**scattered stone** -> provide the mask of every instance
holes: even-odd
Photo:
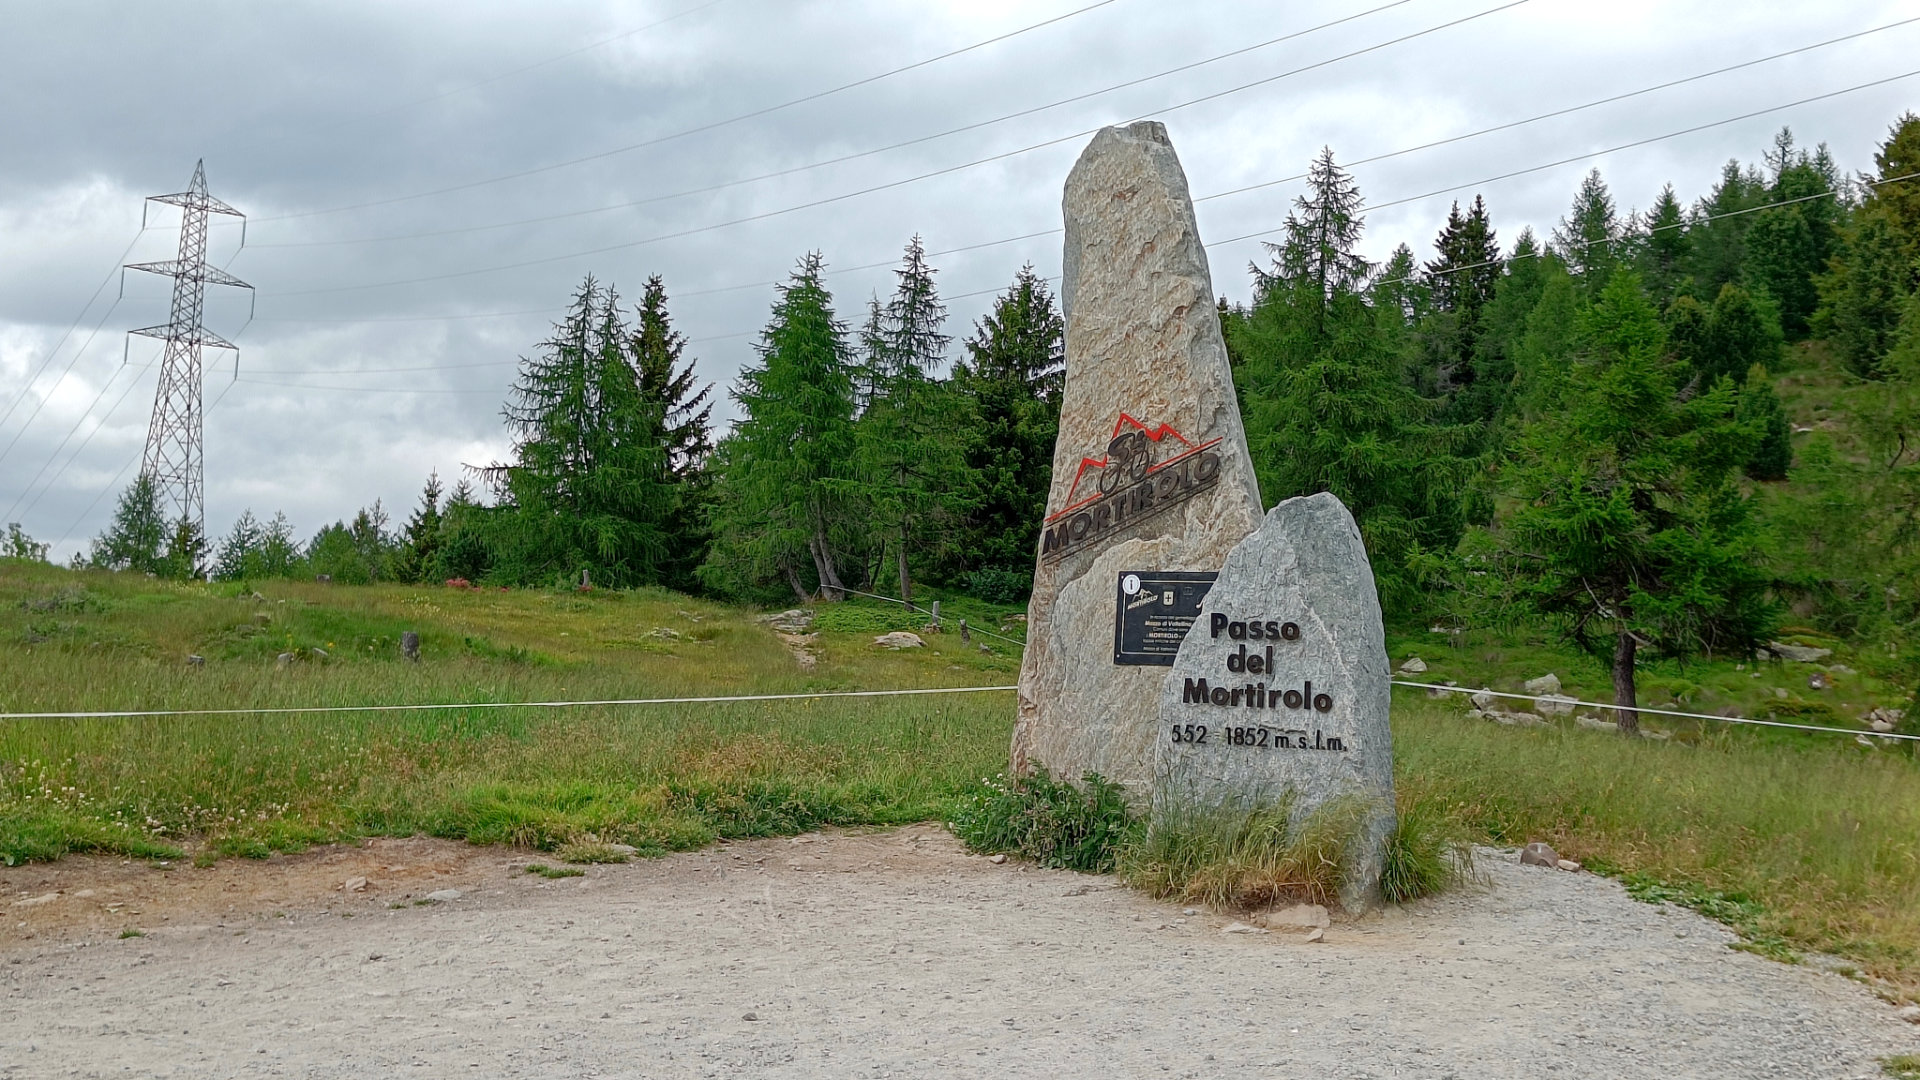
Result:
[[[463,896],[462,890],[449,888],[434,891],[427,894],[425,898],[428,902],[439,903],[450,902],[458,900]]]
[[[1441,699],[1446,698],[1452,695],[1453,691],[1448,689],[1438,688],[1431,688],[1427,690],[1427,696],[1432,699]],[[1458,685],[1454,680],[1445,680],[1440,687],[1452,688]]]
[[[1305,935],[1303,939],[1303,943],[1317,943],[1324,942],[1325,938],[1325,932],[1324,928],[1314,928]]]
[[[1284,909],[1268,911],[1261,918],[1261,924],[1270,929],[1288,928],[1301,929],[1324,928],[1330,926],[1330,914],[1324,906],[1316,904],[1296,904]]]
[[[420,638],[418,633],[414,631],[406,631],[401,634],[400,641],[400,647],[403,657],[412,662],[418,662],[420,658]]]
[[[315,657],[322,660],[327,659],[329,655],[326,650],[318,647],[313,647],[308,650]]]
[[[1618,720],[1584,716],[1575,716],[1575,721],[1580,727],[1592,730],[1618,733],[1619,729]]]
[[[1561,693],[1562,685],[1555,672],[1543,676],[1525,681],[1524,687],[1527,693],[1537,695],[1555,695]]]
[[[200,667],[205,665],[205,658],[197,654],[190,654],[187,658],[187,663],[191,666]]]
[[[1892,732],[1904,717],[1904,710],[1881,707],[1877,707],[1868,713],[1867,718],[1868,723],[1875,732],[1882,733]]]
[[[1413,674],[1426,672],[1429,666],[1420,658],[1415,656],[1409,658],[1400,665],[1398,670],[1403,673]]]
[[[1153,747],[1161,738],[1160,691],[1207,574],[1219,569],[1231,549],[1259,525],[1262,511],[1209,271],[1185,177],[1163,124],[1142,122],[1097,132],[1077,161],[1064,187],[1063,303],[1066,369],[1051,483],[1036,561],[1010,766],[1019,775],[1042,763],[1057,776],[1075,778],[1094,771],[1143,797],[1151,786]],[[1115,662],[1118,587],[1129,573],[1175,574],[1187,578],[1154,619],[1153,656],[1138,663]]]
[[[1533,709],[1542,715],[1559,716],[1571,714],[1574,710],[1576,703],[1576,699],[1556,693],[1541,696],[1533,702]]]
[[[1339,899],[1352,911],[1372,903],[1394,818],[1390,708],[1391,682],[1377,589],[1360,532],[1348,508],[1331,492],[1287,499],[1270,511],[1258,530],[1232,548],[1163,684],[1153,760],[1154,805],[1180,813],[1190,809],[1255,808],[1287,804],[1296,822],[1329,804],[1358,799],[1365,815]],[[1169,739],[1166,731],[1218,731],[1204,742]]]
[[[317,583],[331,583],[331,574],[316,574],[315,579]]]
[[[1643,727],[1639,731],[1640,737],[1655,741],[1669,741],[1672,733],[1665,731]]]
[[[1808,685],[1810,689],[1817,690],[1829,689],[1832,685],[1832,681],[1827,672],[1816,671],[1808,677]]]
[[[293,662],[294,658],[293,654],[289,652],[282,652],[276,656],[276,667],[284,668],[288,666]]]
[[[1267,932],[1262,929],[1240,921],[1233,921],[1221,930],[1222,934],[1258,934]]]
[[[909,648],[916,648],[924,646],[924,640],[915,633],[903,631],[895,631],[876,637],[873,644],[895,650]]]
[[[1569,872],[1579,872],[1582,868],[1582,864],[1576,861],[1567,859],[1558,859],[1556,863],[1558,869]]]
[[[1507,726],[1543,727],[1550,726],[1548,721],[1535,715],[1517,713],[1495,709],[1475,710],[1473,715]]]
[[[1855,670],[1848,666],[1843,664],[1834,664],[1829,666],[1828,670],[1833,674],[1846,675],[1850,675],[1855,674]]]
[[[341,887],[345,892],[356,893],[364,891],[368,885],[368,879],[364,876],[355,876],[346,880]]]
[[[1774,641],[1767,644],[1764,648],[1782,659],[1794,662],[1813,663],[1821,661],[1832,655],[1832,649],[1792,645]]]
[[[811,626],[814,617],[812,611],[795,608],[769,615],[759,616],[759,621],[782,633],[803,633]]]
[[[1519,860],[1521,864],[1557,868],[1559,860],[1558,854],[1547,844],[1540,842],[1534,842],[1526,845],[1520,853]]]
[[[82,888],[73,894],[74,898],[79,899],[87,899],[96,896],[95,890],[88,888]]]
[[[1192,917],[1199,914],[1199,910],[1197,908],[1190,907],[1182,909],[1181,914],[1184,917]]]
[[[1483,687],[1471,695],[1470,699],[1475,707],[1482,710],[1486,710],[1492,707],[1499,699],[1487,688]]]
[[[1772,692],[1777,699],[1786,699],[1790,696],[1788,691],[1784,688],[1780,687],[1775,687]]]
[[[1898,1009],[1895,1016],[1910,1023],[1920,1024],[1920,1005],[1909,1004]]]
[[[752,1022],[757,1022],[759,1018],[756,1013],[751,1011],[743,1014],[742,1019],[743,1021]]]
[[[988,861],[997,865],[1007,863],[1007,857],[1003,852],[990,857]]]
[[[34,907],[43,906],[52,902],[58,898],[58,892],[46,893],[13,901],[12,907]]]

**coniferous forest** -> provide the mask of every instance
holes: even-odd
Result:
[[[1517,621],[1549,627],[1611,664],[1622,704],[1632,703],[1635,658],[1743,655],[1792,624],[1878,644],[1906,663],[1920,602],[1920,116],[1894,122],[1868,174],[1843,175],[1825,146],[1807,149],[1784,129],[1754,162],[1733,161],[1689,204],[1676,191],[1614,192],[1596,169],[1546,236],[1502,225],[1496,202],[1456,203],[1437,237],[1401,243],[1383,263],[1362,257],[1365,196],[1329,149],[1316,158],[1282,236],[1253,267],[1251,303],[1219,308],[1264,500],[1331,490],[1352,508],[1366,540],[1390,623],[1426,627]],[[222,537],[164,521],[150,484],[132,484],[89,557],[95,566],[227,579],[324,575],[337,582],[461,580],[511,586],[659,586],[763,604],[839,598],[856,589],[911,599],[928,586],[1010,603],[1026,593],[1047,492],[1063,371],[1063,319],[1049,282],[1025,266],[974,327],[951,327],[919,238],[907,243],[893,292],[858,308],[829,293],[819,253],[804,254],[775,296],[752,365],[724,390],[697,380],[659,276],[645,281],[637,304],[590,276],[549,338],[524,357],[504,413],[510,458],[431,477],[404,522],[377,503],[300,541],[286,518],[245,515]],[[732,396],[738,423],[720,432],[712,415],[720,392]],[[8,553],[33,557],[39,547],[14,529]]]

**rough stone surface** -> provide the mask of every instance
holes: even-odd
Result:
[[[924,640],[914,633],[903,631],[895,631],[874,638],[874,644],[880,646],[891,649],[918,648],[924,646]]]
[[[1357,799],[1366,809],[1360,844],[1341,902],[1363,907],[1372,896],[1393,814],[1392,752],[1389,722],[1390,685],[1382,619],[1370,563],[1353,517],[1336,496],[1323,493],[1286,500],[1269,512],[1258,531],[1233,548],[1183,644],[1162,693],[1154,759],[1155,808],[1254,807],[1291,799],[1296,821],[1337,801]]]
[[[1563,695],[1554,693],[1543,696],[1533,702],[1533,710],[1543,715],[1555,716],[1571,714],[1576,705],[1576,699]]]
[[[1562,689],[1562,684],[1555,673],[1548,674],[1534,679],[1527,680],[1524,685],[1527,693],[1541,695],[1558,694]]]
[[[1215,297],[1184,174],[1161,124],[1145,122],[1098,132],[1076,163],[1063,192],[1066,373],[1045,528],[1072,527],[1078,513],[1112,509],[1151,482],[1155,499],[1108,529],[1090,530],[1079,543],[1038,552],[1011,757],[1016,772],[1042,763],[1056,774],[1074,778],[1093,770],[1144,796],[1165,666],[1117,666],[1112,658],[1117,580],[1127,571],[1213,571],[1260,521],[1260,503],[1220,328]],[[1205,482],[1195,472],[1203,454],[1213,455]]]
[[[1425,673],[1428,669],[1428,665],[1420,658],[1416,656],[1409,658],[1400,665],[1398,669],[1400,672],[1412,674]]]
[[[1822,661],[1832,655],[1832,649],[1792,645],[1776,641],[1768,643],[1766,650],[1787,661],[1810,663]]]
[[[1556,868],[1560,860],[1555,850],[1545,843],[1535,842],[1527,845],[1520,851],[1519,860],[1522,865],[1529,865]]]

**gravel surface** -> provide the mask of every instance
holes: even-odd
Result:
[[[1223,933],[1229,918],[1183,913],[1100,879],[969,857],[941,829],[747,842],[548,882],[512,853],[411,839],[203,871],[92,859],[0,872],[9,936],[0,940],[0,1076],[1005,1077],[1877,1077],[1882,1056],[1920,1051],[1920,1032],[1854,981],[1728,949],[1731,933],[1687,911],[1632,902],[1616,883],[1587,874],[1518,866],[1512,853],[1485,853],[1486,887],[1332,926],[1318,945],[1291,933]],[[119,938],[117,927],[138,924],[146,936]]]

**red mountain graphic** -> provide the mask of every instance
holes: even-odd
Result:
[[[1128,426],[1136,429],[1149,440],[1156,443],[1162,442],[1169,436],[1187,448],[1172,458],[1154,465],[1148,472],[1156,472],[1168,465],[1175,463],[1193,453],[1219,443],[1219,438],[1197,446],[1170,425],[1164,424],[1151,428],[1122,411],[1109,437],[1109,442]],[[1083,457],[1077,470],[1069,492],[1067,506],[1045,519],[1050,522],[1102,497],[1097,491],[1084,499],[1078,498],[1080,485],[1090,469],[1105,469],[1108,465],[1108,457],[1101,458]]]

